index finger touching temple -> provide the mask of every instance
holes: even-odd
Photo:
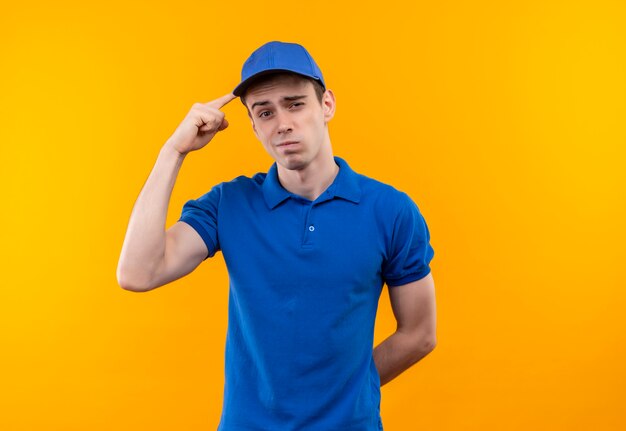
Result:
[[[224,106],[235,98],[237,97],[231,92],[229,92],[229,93],[216,99],[212,101],[207,103],[207,104],[219,109]]]

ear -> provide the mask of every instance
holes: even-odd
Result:
[[[250,117],[250,119],[252,126],[254,132],[256,137],[258,138],[258,133],[255,126],[254,120]]]
[[[324,93],[322,99],[322,105],[325,123],[331,120],[334,116],[336,107],[336,103],[334,94],[331,89],[327,89]]]
[[[258,139],[258,134],[255,125],[254,120],[251,114],[249,109],[248,109],[246,105],[246,107],[248,116],[251,122],[252,127],[254,132]]]

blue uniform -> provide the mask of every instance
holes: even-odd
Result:
[[[373,358],[373,332],[379,297],[385,282],[391,288],[421,279],[430,272],[429,264],[434,254],[427,225],[414,202],[405,194],[390,186],[354,172],[344,160],[335,156],[339,171],[333,183],[314,202],[294,194],[281,187],[275,163],[268,172],[219,184],[199,198],[185,203],[179,220],[192,226],[206,243],[209,258],[221,249],[230,278],[228,326],[225,350],[225,381],[222,414],[218,431],[382,431],[380,415],[380,380]]]

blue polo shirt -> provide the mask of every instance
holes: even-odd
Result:
[[[225,381],[222,413],[218,431],[382,431],[380,412],[380,380],[373,358],[373,333],[378,302],[384,282],[391,288],[421,279],[430,272],[429,264],[434,254],[427,225],[414,202],[405,194],[390,186],[354,172],[343,159],[334,157],[340,171],[334,181],[314,202],[289,192],[280,185],[275,163],[268,172],[219,184],[197,199],[185,202],[180,220],[192,226],[206,243],[209,258],[221,249],[230,278],[228,325],[225,349]]]

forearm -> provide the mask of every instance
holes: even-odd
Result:
[[[381,386],[389,382],[421,359],[434,349],[434,344],[423,337],[418,337],[412,334],[396,331],[377,346],[374,350],[374,360],[380,376]]]
[[[130,218],[119,261],[117,271],[118,282],[124,287],[136,290],[144,289],[148,284],[154,272],[160,263],[165,253],[165,226],[168,206],[177,176],[183,161],[184,157],[167,142],[160,151],[155,164],[134,205]]]

